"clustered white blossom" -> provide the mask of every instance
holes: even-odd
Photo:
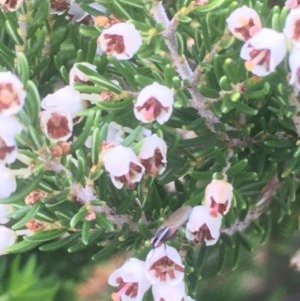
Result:
[[[291,44],[292,46],[289,57],[289,65],[291,70],[291,74],[289,84],[294,86],[297,92],[299,92],[300,86],[300,62],[299,58],[300,38],[300,3],[296,0],[287,0],[285,6],[291,10],[286,19],[283,32],[279,32],[273,29],[263,27],[258,13],[253,9],[246,6],[238,8],[231,13],[227,20],[228,27],[231,33],[238,39],[245,41],[240,53],[241,58],[245,60],[245,68],[258,76],[266,76],[275,71],[276,67],[283,61],[288,51],[288,45]]]
[[[23,127],[16,116],[23,107],[26,96],[22,82],[20,81],[18,77],[9,71],[5,72],[0,72],[0,188],[0,199],[6,198],[16,191],[17,185],[16,178],[13,170],[6,166],[15,162],[17,158],[18,150],[16,139],[16,135],[22,133]],[[5,248],[11,246],[16,242],[17,236],[16,232],[3,225],[9,222],[8,216],[12,210],[12,206],[8,205],[0,205],[0,255],[5,254]],[[20,4],[17,2],[15,8]],[[10,5],[10,2],[5,4]]]
[[[185,293],[184,276],[185,266],[178,251],[173,247],[161,243],[154,245],[146,257],[145,262],[135,258],[131,258],[121,267],[112,273],[108,281],[109,284],[118,288],[118,292],[113,292],[112,297],[113,301],[129,301],[141,301],[145,292],[151,287],[154,301],[192,301],[194,300]],[[203,205],[196,206],[190,211],[190,215],[186,227],[186,238],[196,244],[203,242],[208,246],[214,245],[219,239],[222,220],[223,215],[227,214],[231,206],[233,195],[233,186],[225,180],[213,179],[206,187]]]

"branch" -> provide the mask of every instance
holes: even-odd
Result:
[[[169,51],[171,58],[176,70],[180,77],[184,80],[189,80],[191,85],[188,90],[191,96],[190,105],[198,111],[200,115],[204,119],[207,126],[212,132],[216,132],[215,128],[215,124],[220,123],[219,119],[213,114],[211,110],[207,108],[207,104],[205,103],[205,99],[198,89],[198,76],[194,75],[197,74],[192,71],[186,58],[184,55],[179,55],[177,48],[176,37],[176,21],[174,18],[170,21],[162,4],[162,1],[157,4],[153,5],[152,11],[154,18],[157,23],[161,23],[165,25],[165,29],[163,33],[167,47]],[[227,134],[225,138],[226,140],[227,136]]]
[[[276,193],[280,183],[278,178],[275,174],[267,183],[264,188],[262,192],[262,196],[261,197],[255,205],[249,209],[247,214],[244,220],[243,221],[239,220],[236,221],[235,224],[228,228],[223,229],[221,232],[231,236],[235,234],[237,232],[241,232],[245,230],[251,223],[253,221],[257,220],[268,207],[272,199],[272,198]]]

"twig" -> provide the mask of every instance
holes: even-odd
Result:
[[[167,46],[170,53],[171,59],[174,65],[177,72],[183,80],[189,80],[191,85],[188,90],[191,96],[190,105],[198,111],[200,115],[204,119],[207,126],[212,132],[216,132],[215,128],[215,124],[220,122],[218,118],[207,108],[207,104],[205,103],[205,99],[198,89],[198,73],[192,71],[186,58],[184,55],[179,55],[177,48],[176,37],[175,33],[177,24],[175,19],[169,20],[161,1],[152,7],[152,11],[154,18],[156,22],[161,23],[165,25],[165,29],[163,33],[165,40]],[[224,140],[228,136],[224,134]]]
[[[261,215],[268,207],[270,203],[273,196],[275,195],[280,183],[278,178],[275,174],[267,183],[264,188],[262,192],[262,196],[261,197],[255,205],[249,209],[247,214],[244,220],[243,221],[239,220],[236,221],[235,224],[228,228],[223,229],[221,232],[231,236],[235,234],[237,232],[241,232],[245,230],[251,223],[253,221],[257,220]]]

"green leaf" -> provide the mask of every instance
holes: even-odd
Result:
[[[70,222],[70,227],[74,228],[86,215],[87,213],[87,209],[84,205],[84,207],[81,207],[77,213],[73,216]]]
[[[208,4],[201,5],[196,7],[195,10],[195,12],[200,13],[206,13],[214,10],[220,6],[226,1],[224,0],[210,0]]]
[[[39,248],[40,251],[52,251],[63,248],[68,246],[80,237],[80,235],[79,233],[75,233],[68,236],[63,238],[64,239],[59,239],[53,242],[48,243],[41,246]]]
[[[57,238],[61,236],[68,231],[66,230],[68,229],[57,229],[53,230],[41,231],[35,233],[35,234],[23,237],[25,238],[23,239],[29,242],[35,242],[37,243],[46,241],[51,240]]]
[[[14,230],[22,228],[25,224],[37,214],[41,206],[41,205],[40,201],[32,206],[31,207],[23,218],[22,218],[16,223],[12,226],[13,231]]]
[[[42,243],[38,242],[32,242],[24,240],[19,242],[11,246],[6,248],[5,251],[8,253],[19,253],[26,252],[30,250],[34,249]]]

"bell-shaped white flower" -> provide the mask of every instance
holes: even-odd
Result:
[[[257,12],[253,9],[249,7],[245,6],[242,6],[242,7],[235,9],[230,15],[227,19],[227,21],[228,27],[231,33],[237,38],[244,41],[248,40],[250,38],[256,34],[262,27],[261,21],[259,16]]]
[[[265,76],[275,71],[275,68],[281,63],[285,56],[287,51],[284,35],[272,29],[263,28],[246,42],[242,47],[240,55],[242,59],[246,60],[245,65],[246,69],[254,74],[258,76]]]
[[[60,89],[59,89],[52,94],[49,94],[43,99],[41,103],[41,107],[46,110],[49,109],[58,109],[62,108],[70,113],[72,118],[75,118],[79,112],[85,109],[87,104],[81,99],[80,93],[76,91],[73,87],[69,86],[66,86]]]
[[[4,226],[0,226],[0,255],[2,255],[6,254],[5,250],[6,248],[11,246],[16,242],[17,238],[16,232]]]
[[[185,289],[184,282],[182,282],[175,286],[171,285],[167,285],[164,283],[160,283],[152,286],[152,292],[154,299],[154,301],[195,301],[185,294]]]
[[[40,112],[40,118],[41,128],[46,137],[51,141],[55,143],[59,141],[67,141],[72,135],[73,128],[73,124],[71,116],[69,112],[62,108],[51,108],[53,109],[48,109],[44,111]]]
[[[289,64],[291,71],[290,79],[289,84],[294,86],[299,92],[300,88],[300,48],[296,47],[295,46],[292,50],[292,51],[289,56]]]
[[[0,224],[6,224],[9,220],[8,215],[13,212],[13,206],[9,204],[0,204]]]
[[[0,115],[13,115],[18,113],[22,108],[24,104],[26,93],[24,90],[22,83],[17,76],[8,71],[9,72],[0,72]]]
[[[0,193],[0,199],[6,198],[10,196],[12,193],[16,191],[17,186],[15,177],[9,169],[2,165],[0,165],[0,188],[1,186]]]
[[[69,83],[71,87],[73,87],[75,83],[85,83],[89,82],[88,76],[77,67],[79,66],[83,66],[91,70],[92,71],[96,71],[96,66],[91,64],[87,62],[82,62],[78,63],[75,63],[71,69],[69,75]]]
[[[137,258],[130,258],[118,269],[113,272],[108,279],[108,283],[112,286],[118,287],[118,292],[112,294],[112,299],[115,301],[123,300],[121,301],[141,301],[145,293],[151,286],[145,275],[145,263]]]
[[[162,174],[165,171],[167,162],[166,154],[167,152],[167,146],[164,140],[159,138],[156,134],[143,138],[143,144],[139,152],[139,157],[141,162],[145,168],[145,172],[154,176]]]
[[[131,189],[135,187],[135,183],[140,182],[144,173],[145,169],[143,165],[139,161],[135,153],[130,148],[119,145],[105,150],[103,157],[104,165],[105,169],[109,172],[111,180],[116,188],[121,189],[125,184],[127,188]]]
[[[209,246],[213,245],[218,241],[220,234],[220,230],[222,221],[222,217],[219,213],[217,216],[212,216],[210,213],[210,209],[205,206],[201,205],[193,208],[188,221],[186,225],[186,237],[189,241],[193,241],[196,245],[204,241],[208,247]]]
[[[298,6],[300,6],[300,1],[298,0],[288,0],[285,2],[285,6],[289,9],[293,9],[297,7]]]
[[[50,0],[50,13],[52,14],[61,15],[67,11],[68,11],[70,7],[75,1],[76,0]]]
[[[14,118],[13,117],[0,115],[0,164],[9,164],[13,163],[16,159],[18,148],[15,139],[15,135],[21,132],[22,131],[22,127],[20,123]]]
[[[133,24],[125,23],[117,23],[106,29],[104,29],[99,37],[97,42],[101,50],[107,54],[112,56],[119,60],[127,60],[132,58],[138,50],[142,44],[142,39],[140,33],[136,29]]]
[[[152,285],[155,285],[161,283],[174,286],[182,282],[184,277],[184,266],[182,262],[181,258],[177,250],[171,246],[165,245],[160,246],[151,250],[148,254],[145,261],[146,267],[146,276]]]
[[[150,123],[156,120],[160,124],[162,124],[169,120],[173,110],[174,96],[172,90],[165,86],[160,84],[156,83],[149,85],[142,89],[138,96],[137,100],[134,106],[134,113],[137,119],[145,123]]]
[[[291,9],[286,19],[285,26],[283,30],[284,33],[286,37],[292,41],[294,45],[299,46],[300,46],[300,6],[299,8]]]
[[[19,8],[20,8],[24,1],[25,0],[0,0],[0,9],[4,10],[5,11],[11,11],[9,12],[15,11]]]
[[[204,205],[210,208],[210,214],[217,216],[218,213],[222,215],[226,215],[230,209],[233,197],[233,188],[231,184],[229,183],[224,179],[220,180],[216,179],[214,179],[206,186],[205,193]]]

